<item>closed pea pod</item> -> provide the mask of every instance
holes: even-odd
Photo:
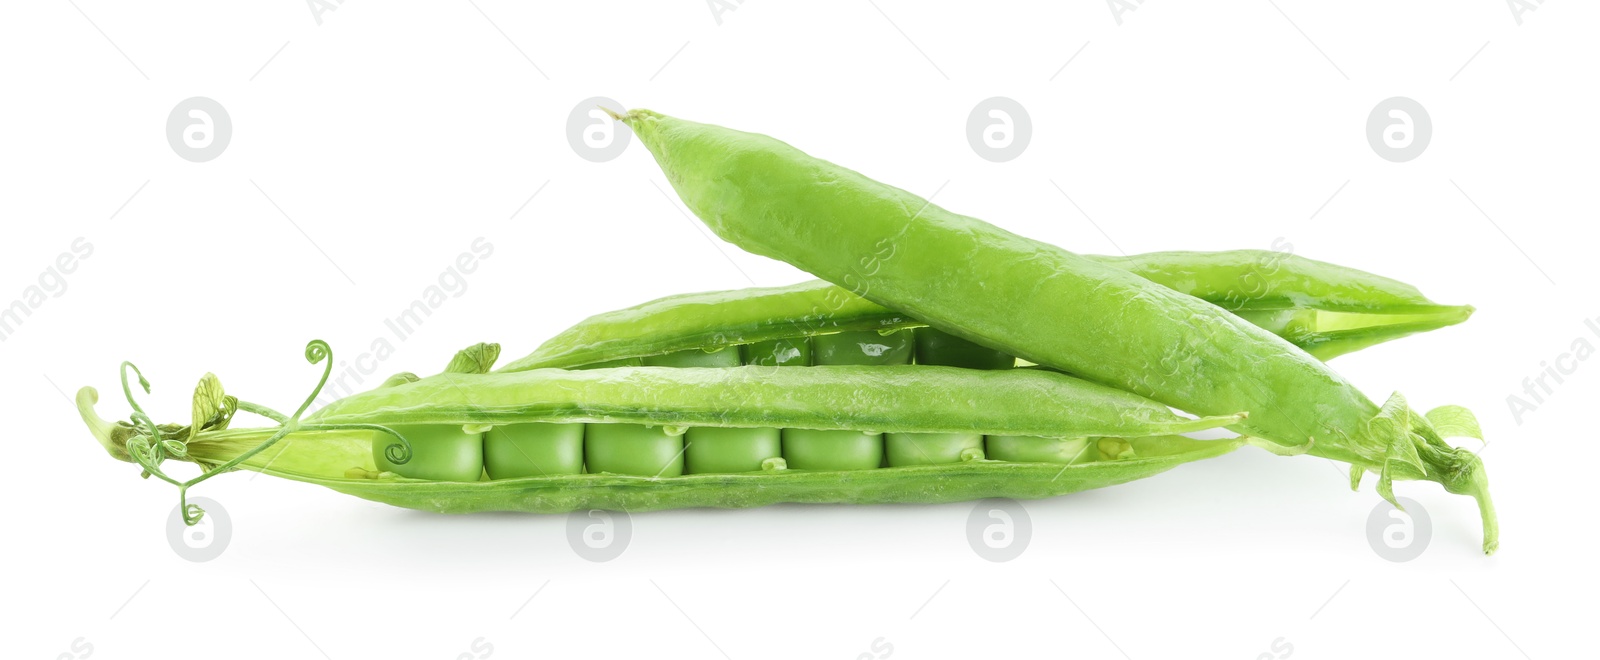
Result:
[[[1351,464],[1353,483],[1367,470],[1379,474],[1378,491],[1393,503],[1392,480],[1426,478],[1478,501],[1484,533],[1483,551],[1494,552],[1498,533],[1484,469],[1476,454],[1446,444],[1429,417],[1412,411],[1397,394],[1381,407],[1303,349],[1218,307],[1113,266],[944,210],[912,194],[811,156],[770,137],[676,119],[645,109],[618,116],[652,153],[683,201],[718,236],[752,253],[787,262],[872,301],[979,344],[1202,414],[1246,409],[1251,415],[1235,428],[1249,435]]]

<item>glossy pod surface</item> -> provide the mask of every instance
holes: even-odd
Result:
[[[379,473],[436,481],[477,481],[477,470],[464,464],[435,465],[439,456],[464,457],[460,438],[481,438],[490,480],[586,473],[668,478],[704,473],[770,471],[776,466],[793,470],[849,471],[982,460],[985,435],[1030,435],[1046,443],[1071,442],[1047,438],[1142,437],[1190,432],[1237,422],[1237,416],[1187,419],[1148,399],[1053,372],[1029,370],[979,371],[954,367],[856,364],[806,367],[630,367],[584,370],[549,369],[493,374],[448,373],[354,395],[331,404],[308,419],[319,424],[373,423],[397,429],[417,451],[412,463],[396,465],[383,460],[391,438],[376,434],[372,450]],[[868,363],[895,354],[908,361],[912,339],[868,333],[840,344],[841,359]],[[487,434],[464,436],[462,428],[489,427]]]
[[[1280,252],[1256,250],[1216,252],[1160,252],[1127,257],[1085,256],[1211,303],[1273,332],[1323,360],[1396,338],[1460,323],[1472,315],[1472,307],[1435,304],[1410,285],[1366,272]],[[772,342],[789,341],[787,348],[809,350],[808,337],[838,332],[914,328],[924,323],[821,280],[787,286],[679,295],[596,315],[544,342],[536,351],[501,368],[502,372],[548,367],[584,367],[679,351],[742,345],[745,365],[757,363],[753,356],[772,356]],[[972,368],[1001,368],[1010,354],[972,344],[985,352],[970,356]],[[918,345],[947,338],[966,342],[949,334],[918,333]]]
[[[997,497],[1035,499],[1109,486],[1152,476],[1186,463],[1227,454],[1246,443],[1241,439],[1202,441],[1179,436],[1154,436],[1120,440],[1130,449],[1121,456],[1064,465],[1044,462],[1004,462],[977,460],[957,463],[846,471],[786,469],[736,474],[706,474],[665,477],[594,474],[542,476],[464,482],[419,480],[375,472],[370,452],[375,434],[366,431],[328,430],[295,433],[299,441],[278,444],[242,463],[240,467],[292,480],[317,484],[343,493],[396,506],[445,513],[504,511],[559,513],[588,509],[640,511],[693,507],[742,508],[785,502],[826,503],[937,503]],[[239,429],[204,433],[190,444],[191,458],[216,464],[242,454],[272,434],[270,429]]]
[[[1235,428],[1242,433],[1352,464],[1355,481],[1365,470],[1379,473],[1379,491],[1393,502],[1393,479],[1430,479],[1452,492],[1474,495],[1482,512],[1485,551],[1492,552],[1497,543],[1493,511],[1481,462],[1469,451],[1447,445],[1426,419],[1395,395],[1383,409],[1303,349],[1212,304],[1120,269],[943,209],[918,196],[809,155],[776,139],[635,109],[619,117],[647,147],[684,203],[718,236],[754,254],[782,260],[875,302],[971,341],[1202,415],[1245,409],[1250,416]]]
[[[780,502],[939,502],[988,497],[1042,497],[1120,483],[1235,450],[1244,440],[1201,441],[1172,435],[1237,422],[1237,417],[1186,419],[1155,402],[1056,373],[1019,370],[990,372],[941,367],[824,366],[811,368],[628,368],[584,371],[546,370],[508,374],[447,373],[423,379],[392,379],[379,389],[343,398],[290,429],[207,429],[188,441],[184,459],[212,466],[224,462],[390,504],[442,512],[501,511],[561,512],[589,507],[637,511],[691,506],[744,507]],[[1112,434],[1127,451],[1097,453],[1074,465],[987,461],[971,440],[987,434]],[[99,395],[86,387],[78,396],[79,409],[94,434],[114,456],[125,457],[136,426],[104,422],[92,409]],[[401,433],[411,445],[410,459],[397,466],[385,457],[392,437],[379,428]],[[490,473],[480,479],[468,459],[481,442]],[[689,451],[697,441],[737,449],[696,456]],[[894,441],[907,459],[885,458],[885,431]],[[845,445],[797,447],[817,438],[843,438]],[[811,469],[791,468],[775,450],[803,465],[811,451]],[[580,451],[591,469],[579,473],[573,457]],[[438,472],[428,466],[440,460],[454,472]],[[268,436],[293,439],[272,445]]]
[[[972,433],[1061,437],[1129,437],[1194,432],[1238,421],[1234,414],[1197,419],[1181,417],[1153,400],[1058,373],[1023,369],[982,371],[944,367],[896,366],[822,366],[806,368],[768,367],[698,368],[634,367],[588,370],[545,369],[525,372],[481,374],[439,374],[410,383],[363,392],[339,400],[307,417],[308,422],[331,423],[504,425],[535,422],[639,424],[688,428],[700,426],[924,433]]]
[[[585,509],[638,511],[690,507],[744,508],[783,502],[830,503],[939,503],[997,497],[1036,499],[1113,485],[1148,477],[1186,463],[1226,454],[1245,444],[1243,440],[1198,441],[1181,436],[1122,439],[1123,457],[1069,464],[980,461],[845,471],[781,470],[753,473],[688,475],[671,478],[592,474],[569,477],[540,477],[467,483],[418,481],[402,479],[304,479],[356,496],[400,506],[445,512],[519,511],[554,513]]]

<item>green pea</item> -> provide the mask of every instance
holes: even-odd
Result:
[[[782,434],[783,455],[790,469],[805,470],[867,470],[879,468],[884,459],[882,434],[848,430],[783,429]]]
[[[1008,369],[1016,366],[1016,358],[1004,352],[989,348],[930,327],[914,329],[916,363],[926,365],[934,365],[978,369]]]
[[[1076,464],[1094,461],[1098,455],[1097,448],[1091,446],[1090,438],[1056,438],[1025,436],[1008,436],[996,435],[986,437],[985,447],[987,457],[993,460],[1014,462]]]
[[[916,465],[931,465],[955,463],[984,458],[984,438],[981,434],[959,433],[886,433],[885,438],[885,450],[888,466],[893,467]]]
[[[583,442],[585,425],[580,423],[529,423],[497,426],[488,431],[484,439],[484,466],[491,479],[500,479],[567,474],[580,474],[583,470]]]
[[[898,331],[885,335],[875,331],[849,331],[813,337],[813,356],[815,365],[902,365],[911,363],[914,341],[912,332]]]
[[[474,482],[480,480],[483,469],[483,433],[477,432],[468,433],[460,424],[393,424],[385,426],[406,438],[412,449],[412,457],[405,464],[395,464],[389,461],[385,454],[386,447],[393,443],[393,437],[385,433],[373,441],[373,458],[378,470],[392,472],[409,478],[439,481]]]
[[[743,363],[747,365],[774,366],[810,366],[813,362],[813,353],[810,339],[802,336],[790,339],[782,339],[752,343],[740,347]]]
[[[1111,461],[1132,459],[1136,457],[1136,452],[1131,441],[1123,438],[1100,438],[1095,443],[1098,453],[1097,459],[1103,461]]]
[[[642,358],[644,366],[681,367],[726,367],[741,366],[739,350],[723,348],[710,352],[698,349],[693,349],[646,357]]]
[[[648,426],[636,424],[599,423],[589,425],[586,432],[585,455],[588,471],[592,473],[607,473],[642,476],[681,476],[684,472],[684,442],[682,430],[664,426]]]
[[[772,428],[692,427],[686,433],[687,448],[685,472],[691,474],[714,473],[736,473],[761,471],[763,460],[782,456],[780,430]]]

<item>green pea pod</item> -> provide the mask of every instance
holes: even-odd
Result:
[[[1384,342],[1461,323],[1473,315],[1473,306],[1436,304],[1411,285],[1357,269],[1301,257],[1288,252],[1255,250],[1239,250],[1216,252],[1159,252],[1128,256],[1086,256],[1092,260],[1127,271],[1158,284],[1209,302],[1277,335],[1324,361]]]
[[[481,375],[441,374],[412,383],[354,394],[329,404],[306,419],[319,424],[406,424],[619,423],[685,427],[760,427],[919,433],[966,433],[1058,437],[1133,437],[1189,433],[1237,423],[1236,414],[1188,419],[1147,398],[1061,374],[1039,370],[978,371],[946,367],[880,366],[830,366],[801,369],[774,367],[685,368],[631,367],[581,371],[550,369]]]
[[[780,502],[940,502],[988,497],[1043,497],[1140,479],[1188,462],[1225,454],[1250,441],[1242,438],[1202,441],[1175,435],[1238,423],[1240,414],[1189,419],[1143,397],[1053,372],[1023,370],[985,371],[945,367],[838,366],[797,369],[770,367],[698,368],[641,367],[579,371],[552,369],[482,375],[499,347],[485,344],[468,350],[482,359],[455,362],[445,373],[345,397],[308,416],[303,413],[331,374],[331,351],[319,341],[306,354],[314,362],[326,360],[321,383],[291,416],[229,397],[227,405],[197,406],[194,427],[151,424],[123,380],[135,421],[110,423],[96,414],[97,391],[85,387],[77,394],[79,412],[95,437],[113,457],[137,463],[148,473],[186,490],[207,478],[235,468],[254,470],[400,506],[443,512],[499,511],[559,512],[593,507],[635,511],[692,506],[745,507]],[[786,470],[782,457],[770,457],[748,473],[675,476],[579,473],[481,480],[478,464],[460,464],[464,457],[481,461],[484,430],[575,423],[616,428],[625,426],[806,429],[882,433],[1098,438],[1105,447],[1083,462],[1007,462],[983,460],[981,450],[969,450],[940,463],[852,470]],[[198,463],[208,471],[184,483],[168,477],[159,465],[166,457]],[[277,420],[276,428],[228,429],[235,408]],[[209,375],[196,403],[223,400],[221,385]],[[187,522],[196,523],[203,512],[183,499]],[[901,451],[916,452],[917,435],[901,436]],[[428,478],[412,478],[396,472],[430,460],[414,471]],[[164,443],[177,443],[183,451],[161,454]]]
[[[1481,461],[1472,452],[1450,446],[1396,395],[1382,410],[1341,376],[1297,346],[1210,303],[1120,269],[940,208],[920,197],[811,156],[770,137],[676,119],[645,109],[618,116],[650,151],[685,204],[718,236],[752,253],[787,262],[866,299],[977,343],[1202,415],[1246,409],[1250,417],[1235,428],[1242,433],[1352,464],[1355,476],[1369,470],[1379,474],[1379,492],[1392,502],[1393,479],[1426,479],[1441,483],[1448,491],[1475,496],[1483,523],[1485,553],[1497,548],[1498,530]]]
[[[1386,341],[1459,323],[1470,317],[1473,307],[1435,304],[1410,285],[1361,271],[1281,252],[1242,250],[1222,252],[1166,252],[1124,257],[1089,257],[1222,307],[1325,360]],[[621,361],[687,350],[716,350],[730,346],[840,332],[916,328],[925,324],[823,281],[813,281],[787,286],[677,295],[594,316],[548,340],[531,354],[501,368],[504,372],[549,367],[617,366]]]
[[[594,509],[636,512],[691,507],[746,508],[781,503],[941,503],[989,498],[1038,499],[1115,485],[1153,476],[1187,463],[1228,454],[1247,442],[1242,438],[1202,441],[1180,436],[1158,436],[1129,439],[1134,458],[1071,465],[985,461],[846,472],[785,470],[757,473],[688,475],[668,478],[606,474],[585,474],[470,482],[425,481],[388,476],[376,478],[346,475],[372,472],[370,431],[330,430],[294,434],[298,441],[251,458],[240,467],[277,477],[320,485],[338,492],[399,507],[446,513],[504,512],[555,513]],[[266,431],[240,430],[204,434],[189,446],[191,453],[211,462],[223,462],[250,449],[269,435]]]

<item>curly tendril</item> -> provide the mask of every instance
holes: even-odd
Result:
[[[144,413],[143,409],[137,403],[133,398],[127,376],[130,369],[138,376],[138,382],[146,394],[150,393],[151,387],[147,379],[142,375],[142,371],[130,361],[124,361],[121,365],[121,382],[124,393],[133,409],[139,413]]]
[[[331,346],[321,339],[315,339],[308,343],[304,352],[304,356],[310,364],[316,364],[325,362],[322,376],[313,390],[290,418],[290,423],[297,422],[304,413],[320,394],[331,375],[333,364]]]
[[[385,456],[387,460],[396,465],[407,464],[414,456],[413,449],[408,439],[401,434],[386,426],[367,424],[348,424],[342,426],[349,428],[364,428],[377,431],[391,435],[399,442],[385,446]]]
[[[308,343],[304,351],[304,355],[308,362],[312,364],[318,363],[331,356],[331,346],[322,340],[316,339]]]
[[[134,411],[129,417],[141,434],[130,437],[125,445],[130,456],[142,469],[142,476],[147,477],[153,475],[169,483],[180,485],[178,481],[165,474],[159,467],[171,449],[162,438],[159,426],[147,415],[134,396],[128,377],[130,369],[137,377],[137,381],[146,394],[152,388],[137,366],[128,361],[123,361],[120,372],[122,389],[129,404]],[[177,446],[176,456],[187,456],[186,446],[181,442],[173,441]]]
[[[184,521],[187,526],[193,526],[199,523],[203,519],[205,512],[202,508],[197,505],[191,504],[183,504],[184,516]],[[185,499],[184,495],[180,495],[181,500]]]
[[[124,394],[134,411],[130,417],[137,432],[126,440],[127,452],[147,475],[153,475],[177,486],[180,493],[180,507],[186,525],[193,526],[203,519],[205,512],[202,508],[187,501],[188,489],[214,476],[231,470],[269,448],[291,433],[303,430],[354,428],[379,431],[394,436],[399,441],[387,447],[385,453],[396,465],[410,461],[413,452],[410,443],[398,433],[386,427],[368,424],[304,425],[300,419],[320,394],[331,375],[333,364],[331,346],[318,338],[308,343],[303,354],[310,364],[324,363],[323,372],[315,387],[292,415],[285,416],[267,407],[235,399],[227,404],[230,409],[223,414],[231,417],[232,410],[243,410],[277,421],[280,426],[267,440],[186,482],[180,482],[166,475],[158,466],[168,457],[184,458],[189,456],[187,444],[181,440],[163,436],[160,428],[145,412],[135,399],[128,375],[130,371],[137,376],[137,382],[146,393],[150,393],[150,385],[138,368],[130,362],[123,362],[121,371]]]
[[[401,434],[389,427],[381,425],[364,423],[341,423],[337,424],[308,424],[300,426],[300,430],[307,431],[336,430],[366,430],[380,432],[394,437],[398,442],[386,446],[385,455],[388,460],[397,465],[405,464],[411,460],[414,454],[411,443]]]

